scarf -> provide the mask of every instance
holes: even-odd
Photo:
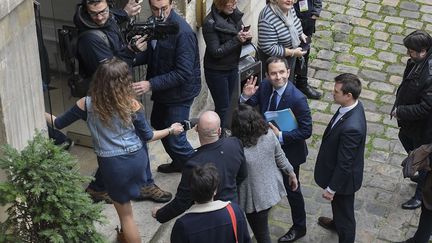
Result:
[[[293,11],[289,10],[287,15],[285,15],[278,5],[274,3],[270,3],[270,6],[273,11],[276,15],[277,16],[284,21],[285,25],[288,27],[290,34],[292,46],[293,48],[297,48],[300,44],[300,40],[298,31],[295,26],[294,24],[294,20]]]

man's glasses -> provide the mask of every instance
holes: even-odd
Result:
[[[109,7],[107,6],[106,8],[101,11],[97,12],[92,12],[88,11],[89,15],[92,17],[97,17],[99,15],[106,15],[109,11]]]

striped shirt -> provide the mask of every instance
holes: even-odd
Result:
[[[285,48],[289,48],[292,49],[291,37],[289,29],[285,24],[283,20],[274,13],[268,3],[260,13],[258,23],[258,47],[266,54],[270,56],[285,56]],[[299,32],[299,37],[303,32],[300,19],[296,16],[295,9],[291,8],[291,13],[294,17],[294,24],[296,28]]]

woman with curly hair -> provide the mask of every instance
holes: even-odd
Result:
[[[69,110],[58,117],[53,117],[54,128],[61,129],[80,119],[85,120],[91,133],[95,152],[100,170],[109,195],[113,199],[115,208],[118,214],[123,232],[119,236],[129,243],[141,242],[139,231],[133,218],[132,206],[130,201],[140,195],[140,187],[146,180],[144,171],[149,165],[149,160],[146,142],[156,140],[172,134],[177,135],[183,131],[182,124],[174,123],[168,128],[153,132],[147,122],[141,105],[135,98],[135,93],[131,85],[131,78],[129,74],[128,65],[115,57],[99,65],[93,77],[90,95],[82,98]],[[46,121],[51,123],[51,115],[46,113]]]
[[[254,109],[250,106],[245,104],[240,104],[233,114],[232,125],[232,135],[240,139],[243,144],[247,167],[248,177],[239,185],[239,205],[245,211],[247,219],[258,243],[271,243],[268,225],[268,215],[271,208],[279,202],[282,197],[287,195],[285,189],[281,172],[289,175],[289,183],[292,190],[296,190],[298,185],[296,176],[291,165],[285,155],[278,140],[261,115]]]

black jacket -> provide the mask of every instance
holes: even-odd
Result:
[[[135,53],[128,48],[121,32],[119,24],[129,20],[129,18],[124,10],[114,9],[110,8],[110,16],[106,23],[102,26],[96,25],[91,19],[88,13],[84,9],[82,5],[78,5],[74,17],[74,22],[80,33],[90,29],[98,29],[104,32],[108,38],[110,44],[108,47],[104,40],[95,34],[86,34],[80,37],[78,43],[78,58],[80,62],[80,69],[83,73],[85,77],[91,77],[101,62],[114,56],[119,58],[127,63],[131,68],[134,62]]]
[[[204,67],[213,70],[231,70],[238,67],[242,44],[238,38],[237,35],[240,30],[243,23],[241,19],[244,14],[237,9],[236,8],[230,16],[225,16],[219,12],[213,3],[210,13],[205,18],[203,26],[203,36],[206,43],[206,49],[204,57]]]
[[[415,63],[413,60],[409,59],[404,73],[403,80],[398,89],[394,106],[396,109],[396,115],[399,127],[408,131],[414,137],[420,139],[420,144],[432,143],[432,47],[428,52],[426,58],[420,63]]]
[[[217,193],[214,198],[216,200],[238,202],[237,185],[241,183],[247,176],[247,171],[242,143],[236,138],[230,137],[228,138],[223,138],[213,143],[204,145],[198,148],[195,154],[188,160],[183,169],[181,180],[179,184],[175,198],[159,210],[156,215],[156,219],[160,222],[163,223],[168,221],[183,213],[193,205],[193,201],[190,194],[189,183],[192,169],[198,165],[202,165],[208,163],[214,163],[219,173],[220,181]]]
[[[144,64],[148,65],[146,78],[151,82],[152,96],[152,100],[159,103],[179,103],[191,100],[199,94],[201,87],[201,76],[198,43],[195,33],[187,22],[172,9],[170,14],[165,21],[179,24],[179,32],[174,35],[169,35],[165,38],[157,41],[155,49],[152,49],[151,40],[148,41],[147,50],[143,52],[141,57]]]

